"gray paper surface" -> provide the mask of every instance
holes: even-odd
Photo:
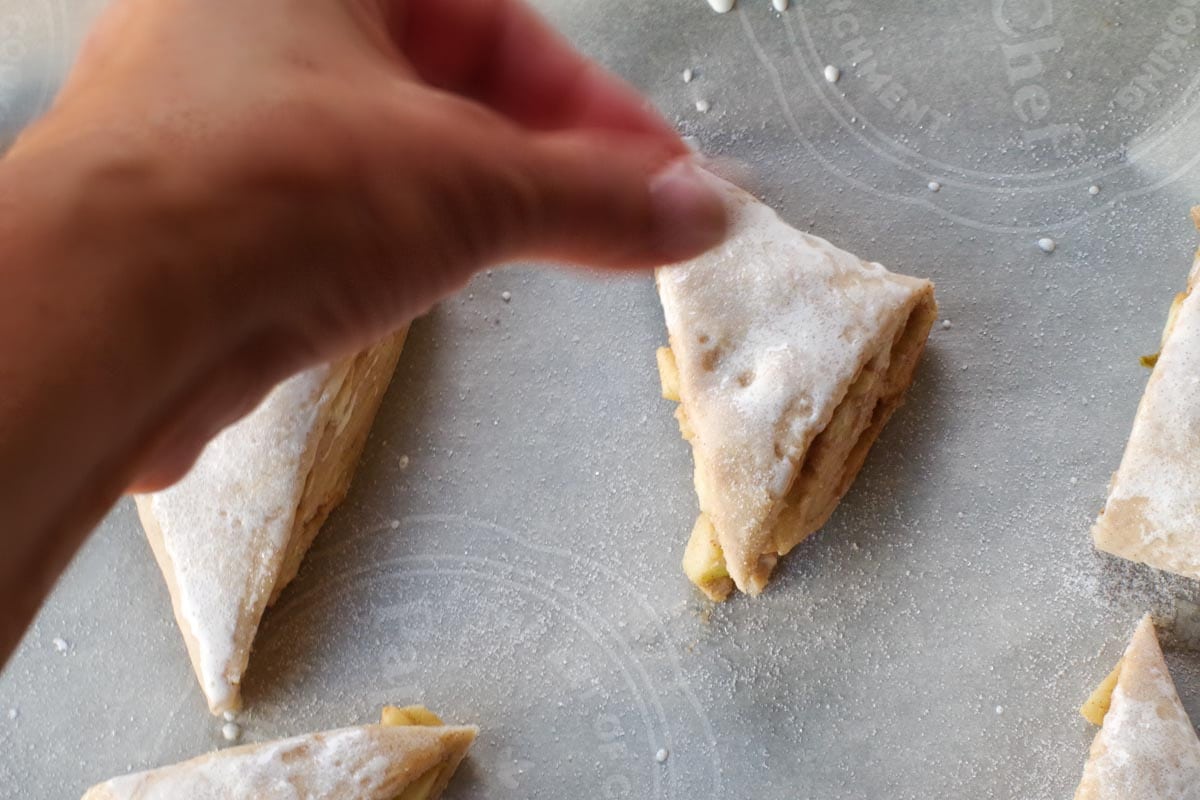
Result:
[[[742,179],[794,224],[892,269],[936,280],[942,314],[914,386],[828,526],[786,558],[763,598],[708,605],[678,567],[695,512],[690,454],[659,391],[653,350],[667,339],[650,276],[604,277],[524,265],[487,273],[415,324],[348,500],[330,519],[294,583],[264,619],[245,685],[244,742],[372,720],[383,702],[419,702],[484,731],[447,797],[465,798],[1069,798],[1094,733],[1076,709],[1116,660],[1141,613],[1160,614],[1171,667],[1189,711],[1200,714],[1195,583],[1093,553],[1088,532],[1120,456],[1147,374],[1137,356],[1155,351],[1171,297],[1182,289],[1198,238],[1186,212],[1198,199],[1200,21],[1194,1],[987,0],[975,3],[832,0],[795,3],[781,15],[765,0],[744,0],[728,15],[713,14],[702,0],[544,0],[538,6],[579,46],[632,81],[708,153],[741,163]],[[82,550],[0,679],[0,797],[72,797],[110,775],[172,762],[227,744],[205,707],[131,502],[121,502]],[[0,0],[0,142],[47,104],[97,4],[62,0]]]

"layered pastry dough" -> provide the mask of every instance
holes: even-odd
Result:
[[[700,513],[685,555],[684,568],[691,579],[714,600],[723,600],[734,587],[751,594],[761,593],[778,558],[823,526],[861,467],[869,449],[908,388],[937,310],[930,281],[898,275],[785,224],[773,211],[733,185],[712,179],[729,200],[732,233],[723,245],[696,260],[658,271],[657,280],[671,344],[657,353],[664,397],[681,403],[676,412],[682,434],[692,444]]]
[[[1161,652],[1151,619],[1147,616],[1141,622],[1117,667],[1082,708],[1085,718],[1103,725],[1092,745],[1074,800],[1195,800],[1200,797],[1200,741],[1179,699]]]
[[[296,573],[302,559],[329,513],[345,496],[377,409],[396,366],[405,338],[404,329],[355,356],[299,374],[275,388],[255,411],[215,437],[183,480],[161,492],[136,497],[138,512],[166,581],[193,666],[213,714],[235,709],[240,705],[239,687],[262,614]]]
[[[341,800],[435,800],[441,795],[477,734],[475,727],[445,726],[435,715],[420,707],[404,709],[385,708],[381,724],[342,729],[219,751],[182,763],[113,779],[89,789],[82,800],[316,800],[326,798]]]
[[[1187,291],[1176,297],[1164,329],[1160,353],[1143,361],[1154,366],[1138,409],[1122,461],[1112,480],[1105,506],[1092,530],[1096,548],[1121,557],[1192,578],[1200,578],[1200,380],[1200,292],[1193,291],[1200,279],[1200,256],[1189,274]]]

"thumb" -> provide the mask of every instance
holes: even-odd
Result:
[[[667,149],[661,140],[596,132],[533,134],[517,158],[525,212],[507,216],[520,228],[512,235],[502,238],[511,250],[505,257],[543,258],[600,267],[639,268],[663,265],[693,257],[723,241],[727,226],[726,208],[721,195],[689,158],[679,156],[676,148]]]

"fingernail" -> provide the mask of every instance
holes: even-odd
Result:
[[[649,182],[654,242],[659,255],[666,261],[677,261],[695,256],[720,243],[726,235],[727,217],[725,205],[719,193],[687,159],[680,159],[657,173]]]

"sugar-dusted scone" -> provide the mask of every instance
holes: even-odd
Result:
[[[1117,667],[1085,703],[1082,712],[1089,721],[1102,725],[1092,744],[1074,800],[1197,800],[1200,796],[1200,741],[1179,699],[1161,652],[1151,619],[1148,615],[1141,622]]]
[[[1189,276],[1187,290],[1174,299],[1163,334],[1161,352],[1153,362],[1153,370],[1138,408],[1122,461],[1112,480],[1105,506],[1092,530],[1096,548],[1121,557],[1192,578],[1200,578],[1200,380],[1200,292],[1193,291],[1200,281],[1200,258],[1196,259]]]
[[[772,210],[733,185],[714,177],[731,208],[731,235],[723,245],[696,260],[657,271],[657,282],[671,344],[657,353],[664,397],[681,403],[676,412],[682,434],[692,444],[700,513],[685,555],[684,568],[689,577],[714,600],[723,600],[734,587],[753,595],[762,592],[778,559],[824,524],[862,466],[869,449],[908,388],[937,310],[930,281],[898,275],[785,224]]]
[[[325,800],[435,800],[439,798],[478,732],[470,726],[447,726],[423,707],[402,709],[385,708],[382,724],[342,729],[223,750],[174,765],[112,779],[89,789],[82,800]]]
[[[331,510],[344,498],[380,402],[393,373],[407,333],[403,329],[354,356],[298,374],[274,389],[254,412],[217,435],[183,479],[165,491],[136,497],[139,515],[170,592],[177,621],[195,671],[213,714],[236,709],[240,704],[239,687],[264,610],[295,575],[303,557]]]

